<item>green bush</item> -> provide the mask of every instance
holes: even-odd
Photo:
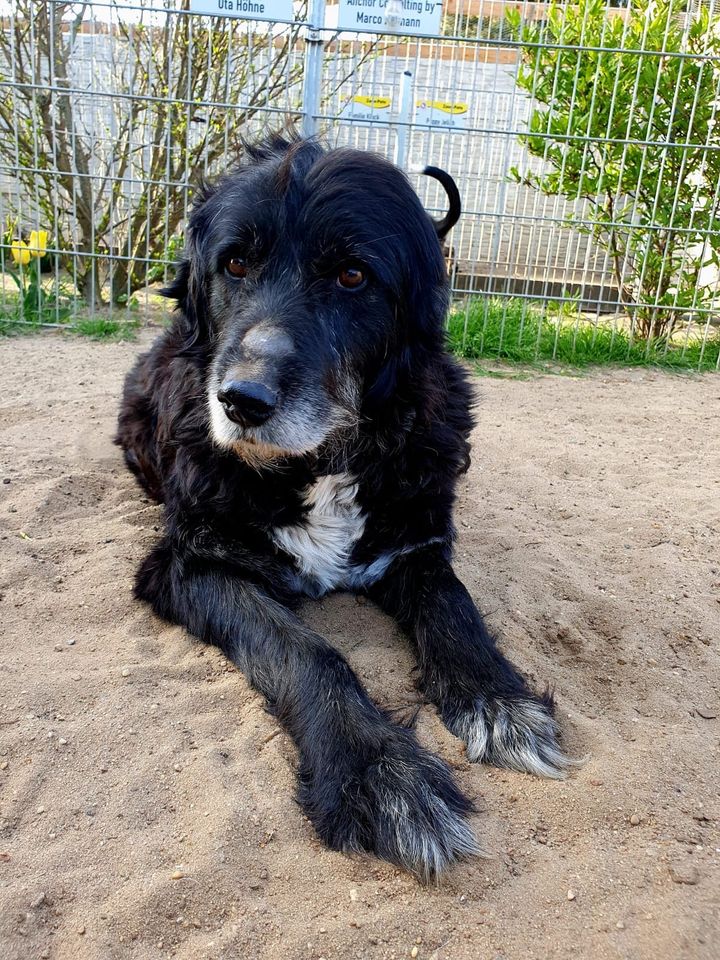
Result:
[[[686,12],[687,0],[638,0],[624,19],[608,11],[604,0],[581,0],[574,5],[551,6],[544,24],[522,23],[519,11],[507,11],[507,21],[525,45],[516,83],[534,99],[528,134],[520,138],[531,154],[544,160],[542,172],[511,171],[516,181],[548,194],[584,201],[583,227],[608,254],[620,298],[633,323],[633,331],[650,338],[668,338],[680,316],[701,315],[713,307],[720,257],[720,222],[717,186],[720,181],[720,160],[715,125],[718,114],[717,90],[720,79],[720,18],[701,5],[694,13]]]

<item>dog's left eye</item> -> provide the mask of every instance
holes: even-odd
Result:
[[[225,271],[227,275],[235,279],[242,279],[246,277],[247,273],[247,267],[245,262],[242,258],[235,256],[228,260],[225,265]]]
[[[340,269],[337,276],[337,285],[348,290],[357,290],[364,286],[366,282],[366,276],[363,270],[357,265],[349,264]]]

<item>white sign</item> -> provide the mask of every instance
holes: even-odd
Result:
[[[233,17],[247,19],[273,21],[285,21],[292,22],[294,19],[293,4],[292,0],[191,0],[190,5],[191,12],[217,16]]]
[[[343,108],[340,114],[340,120],[350,120],[355,122],[384,123],[390,122],[391,107],[392,103],[389,97],[366,95],[358,95],[351,98]]]
[[[376,33],[396,33],[401,35],[436,34],[440,33],[440,20],[443,4],[437,0],[339,0],[338,29],[348,31],[366,31]]]
[[[466,129],[469,124],[469,109],[467,103],[434,100],[420,100],[416,102],[415,123],[419,125],[428,126],[433,128],[454,129]]]

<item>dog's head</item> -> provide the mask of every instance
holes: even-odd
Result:
[[[381,157],[349,149],[326,150],[313,141],[275,138],[249,150],[241,168],[201,192],[190,217],[186,256],[168,293],[179,301],[187,344],[207,360],[207,399],[212,437],[216,443],[254,461],[312,453],[385,405],[408,378],[418,355],[439,349],[448,301],[448,283],[440,241],[459,216],[459,195],[449,175],[430,167],[425,171],[440,180],[450,196],[450,212],[439,224],[430,219],[403,173]]]

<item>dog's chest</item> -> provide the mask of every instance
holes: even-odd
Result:
[[[365,528],[365,517],[357,501],[358,485],[351,476],[343,473],[320,477],[304,491],[304,499],[308,511],[299,524],[274,528],[272,536],[275,543],[294,558],[302,580],[311,593],[322,593],[347,585],[351,578],[350,556]]]

